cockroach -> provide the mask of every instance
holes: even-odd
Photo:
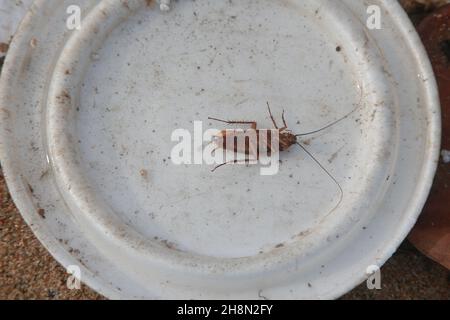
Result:
[[[267,144],[267,152],[270,156],[270,152],[285,151],[295,145],[299,146],[333,181],[339,189],[340,195],[340,200],[333,210],[339,205],[343,198],[343,189],[337,180],[297,138],[303,137],[321,132],[335,125],[351,116],[357,110],[359,106],[338,120],[334,121],[319,129],[312,131],[299,134],[293,133],[289,128],[286,121],[284,109],[282,115],[283,127],[280,128],[273,117],[269,103],[267,101],[267,107],[269,115],[275,130],[278,134],[278,139],[274,140],[279,146],[272,146],[270,142],[272,140],[270,136],[271,130],[264,130],[268,137],[265,137],[257,127],[257,121],[231,121],[210,117],[208,119],[232,125],[250,125],[251,129],[256,133],[256,144],[246,139],[244,148],[238,146],[237,141],[240,135],[245,135],[245,131],[241,130],[221,130],[216,137],[216,149],[228,150],[237,153],[246,154],[246,160],[235,160],[218,165],[212,170],[213,172],[225,165],[234,163],[235,164],[241,163],[248,164],[250,160],[259,160],[260,154],[259,145],[260,147],[260,139],[266,139],[262,142]],[[227,145],[227,140],[235,142],[231,145]],[[248,159],[249,155],[254,155],[256,159]]]

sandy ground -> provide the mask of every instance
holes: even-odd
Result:
[[[78,290],[69,290],[66,285],[68,276],[69,276],[59,264],[46,250],[35,237],[20,215],[9,194],[4,179],[3,174],[0,170],[0,197],[1,201],[0,206],[0,299],[98,299],[102,297],[85,286]]]
[[[0,299],[104,299],[100,295],[83,285],[80,290],[69,290],[66,285],[68,275],[65,271],[42,246],[25,223],[12,201],[7,189],[1,170],[0,171]],[[381,269],[382,290],[368,290],[364,283],[343,297],[345,299],[450,299],[450,272],[418,252],[409,242],[405,241],[394,255]]]

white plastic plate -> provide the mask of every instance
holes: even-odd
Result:
[[[2,73],[0,88],[1,135],[0,156],[11,194],[28,224],[47,249],[65,266],[80,266],[82,281],[109,298],[189,298],[322,299],[339,297],[365,279],[367,271],[381,265],[391,256],[415,222],[426,199],[438,159],[440,136],[440,113],[435,81],[427,58],[414,28],[396,1],[371,1],[380,11],[381,29],[368,29],[367,22],[371,14],[365,1],[308,0],[174,1],[169,11],[162,11],[152,0],[54,1],[37,0],[25,18],[12,43]],[[255,120],[260,128],[272,128],[265,103],[269,101],[278,122],[284,109],[288,126],[295,134],[318,129],[357,108],[354,114],[328,129],[300,140],[339,183],[343,190],[343,200],[334,211],[340,192],[327,174],[297,146],[280,154],[279,174],[262,177],[259,165],[229,165],[211,173],[212,165],[175,165],[170,156],[176,143],[170,139],[174,130],[181,128],[193,133],[194,121],[203,121],[203,129],[228,127],[208,120],[208,116],[233,120]],[[80,30],[70,30],[76,10],[66,10],[75,3],[81,12]]]

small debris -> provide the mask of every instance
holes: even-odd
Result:
[[[141,169],[140,172],[141,177],[145,180],[147,181],[148,179],[148,171],[144,169]]]
[[[442,150],[441,154],[442,158],[442,161],[446,164],[450,163],[450,151],[448,150]]]
[[[262,294],[263,290],[261,288],[258,292],[258,297],[263,300],[269,300],[267,297]]]
[[[0,53],[5,53],[7,52],[9,48],[9,44],[7,43],[5,43],[1,42],[0,45]]]
[[[50,289],[47,291],[48,297],[52,299],[56,297],[57,293],[55,290]]]
[[[161,240],[161,243],[169,249],[174,249],[176,248],[175,244],[167,240]]]
[[[38,43],[37,39],[33,37],[30,41],[30,45],[32,48],[36,48]]]
[[[308,140],[303,140],[302,143],[307,146],[311,145],[312,139],[306,139]]]
[[[71,99],[71,97],[68,91],[64,89],[56,98],[62,103],[70,103]]]
[[[45,214],[45,210],[43,208],[39,208],[38,210],[38,214],[44,219],[46,218]]]
[[[44,170],[41,174],[39,179],[41,180],[48,175],[49,171],[48,167],[47,169]]]
[[[92,52],[90,56],[93,61],[98,61],[100,58],[99,54],[95,53],[97,52]]]
[[[160,0],[160,10],[164,12],[166,12],[170,10],[170,0]]]

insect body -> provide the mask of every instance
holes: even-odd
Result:
[[[223,163],[217,166],[212,170],[213,172],[222,166],[233,163],[236,164],[240,163],[245,164],[254,163],[261,158],[261,146],[264,146],[269,156],[274,152],[285,151],[289,149],[292,145],[297,145],[330,177],[339,189],[340,195],[340,200],[332,211],[339,205],[343,198],[343,191],[341,185],[331,174],[307,149],[303,144],[298,141],[299,137],[310,135],[320,132],[329,128],[341,121],[347,118],[356,111],[356,108],[341,118],[317,130],[300,134],[295,134],[289,129],[284,116],[284,110],[282,114],[283,127],[279,128],[272,114],[269,103],[267,103],[268,110],[274,129],[268,130],[257,129],[257,121],[230,121],[209,117],[208,119],[230,124],[250,125],[251,129],[247,130],[237,129],[239,130],[224,130],[220,131],[215,140],[216,148],[229,151],[240,154],[245,154],[245,160],[235,160]],[[245,144],[238,144],[237,140],[243,136],[245,139]],[[249,139],[252,133],[256,139]]]
[[[246,130],[239,129],[237,130],[222,130],[216,137],[215,143],[218,148],[231,151],[249,156],[251,157],[246,159],[247,163],[252,160],[259,160],[261,155],[260,146],[265,146],[269,156],[275,152],[288,150],[293,145],[297,143],[297,137],[289,130],[283,113],[282,118],[284,127],[279,128],[276,123],[271,112],[269,104],[267,104],[270,117],[275,129],[267,130],[261,130],[257,128],[257,121],[230,121],[209,117],[209,119],[230,124],[235,124],[250,125],[250,129]],[[222,166],[231,163],[238,163],[238,159],[222,164],[213,169],[213,171]],[[246,139],[244,144],[237,143],[237,139],[242,138]],[[255,139],[249,139],[253,137]]]

